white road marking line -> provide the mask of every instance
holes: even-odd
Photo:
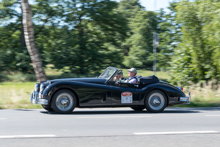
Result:
[[[56,135],[51,134],[48,134],[44,135],[14,135],[0,136],[0,139],[13,138],[43,138],[52,137],[56,137]]]
[[[3,120],[7,118],[5,118],[0,118],[0,120]]]
[[[148,117],[153,117],[151,116],[105,116],[95,117],[87,116],[89,117],[86,116],[84,117],[76,117],[79,118],[139,118],[137,117],[141,118]]]
[[[207,116],[220,116],[220,115],[204,115]]]
[[[198,134],[213,133],[218,133],[218,131],[183,131],[181,132],[140,132],[134,133],[132,134],[139,135],[161,135],[176,134]]]

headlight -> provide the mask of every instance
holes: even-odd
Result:
[[[38,92],[39,92],[39,83],[36,83],[35,86],[35,91]]]
[[[40,89],[39,93],[43,93],[43,91],[50,83],[50,81],[45,81],[47,82],[42,82],[40,85]]]
[[[41,83],[40,88],[40,93],[42,93],[45,87],[43,83]]]

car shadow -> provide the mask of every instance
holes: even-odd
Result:
[[[20,111],[34,111],[34,109],[15,109],[13,110]]]
[[[141,111],[127,110],[92,110],[80,111],[78,108],[78,110],[71,112],[73,113],[67,114],[59,114],[53,111],[52,112],[44,111],[39,111],[44,114],[57,115],[103,115],[120,114],[125,114],[123,115],[132,114],[158,114],[175,113],[181,114],[192,113],[200,113],[199,111],[193,110],[164,110],[163,112],[159,113],[153,113],[149,112],[146,110]]]

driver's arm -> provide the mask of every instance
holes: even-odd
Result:
[[[135,78],[132,79],[128,82],[131,83],[136,84],[137,83],[137,79]]]

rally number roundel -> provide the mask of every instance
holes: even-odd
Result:
[[[133,96],[131,92],[124,92],[122,93],[121,94],[121,103],[132,103],[133,101]]]

